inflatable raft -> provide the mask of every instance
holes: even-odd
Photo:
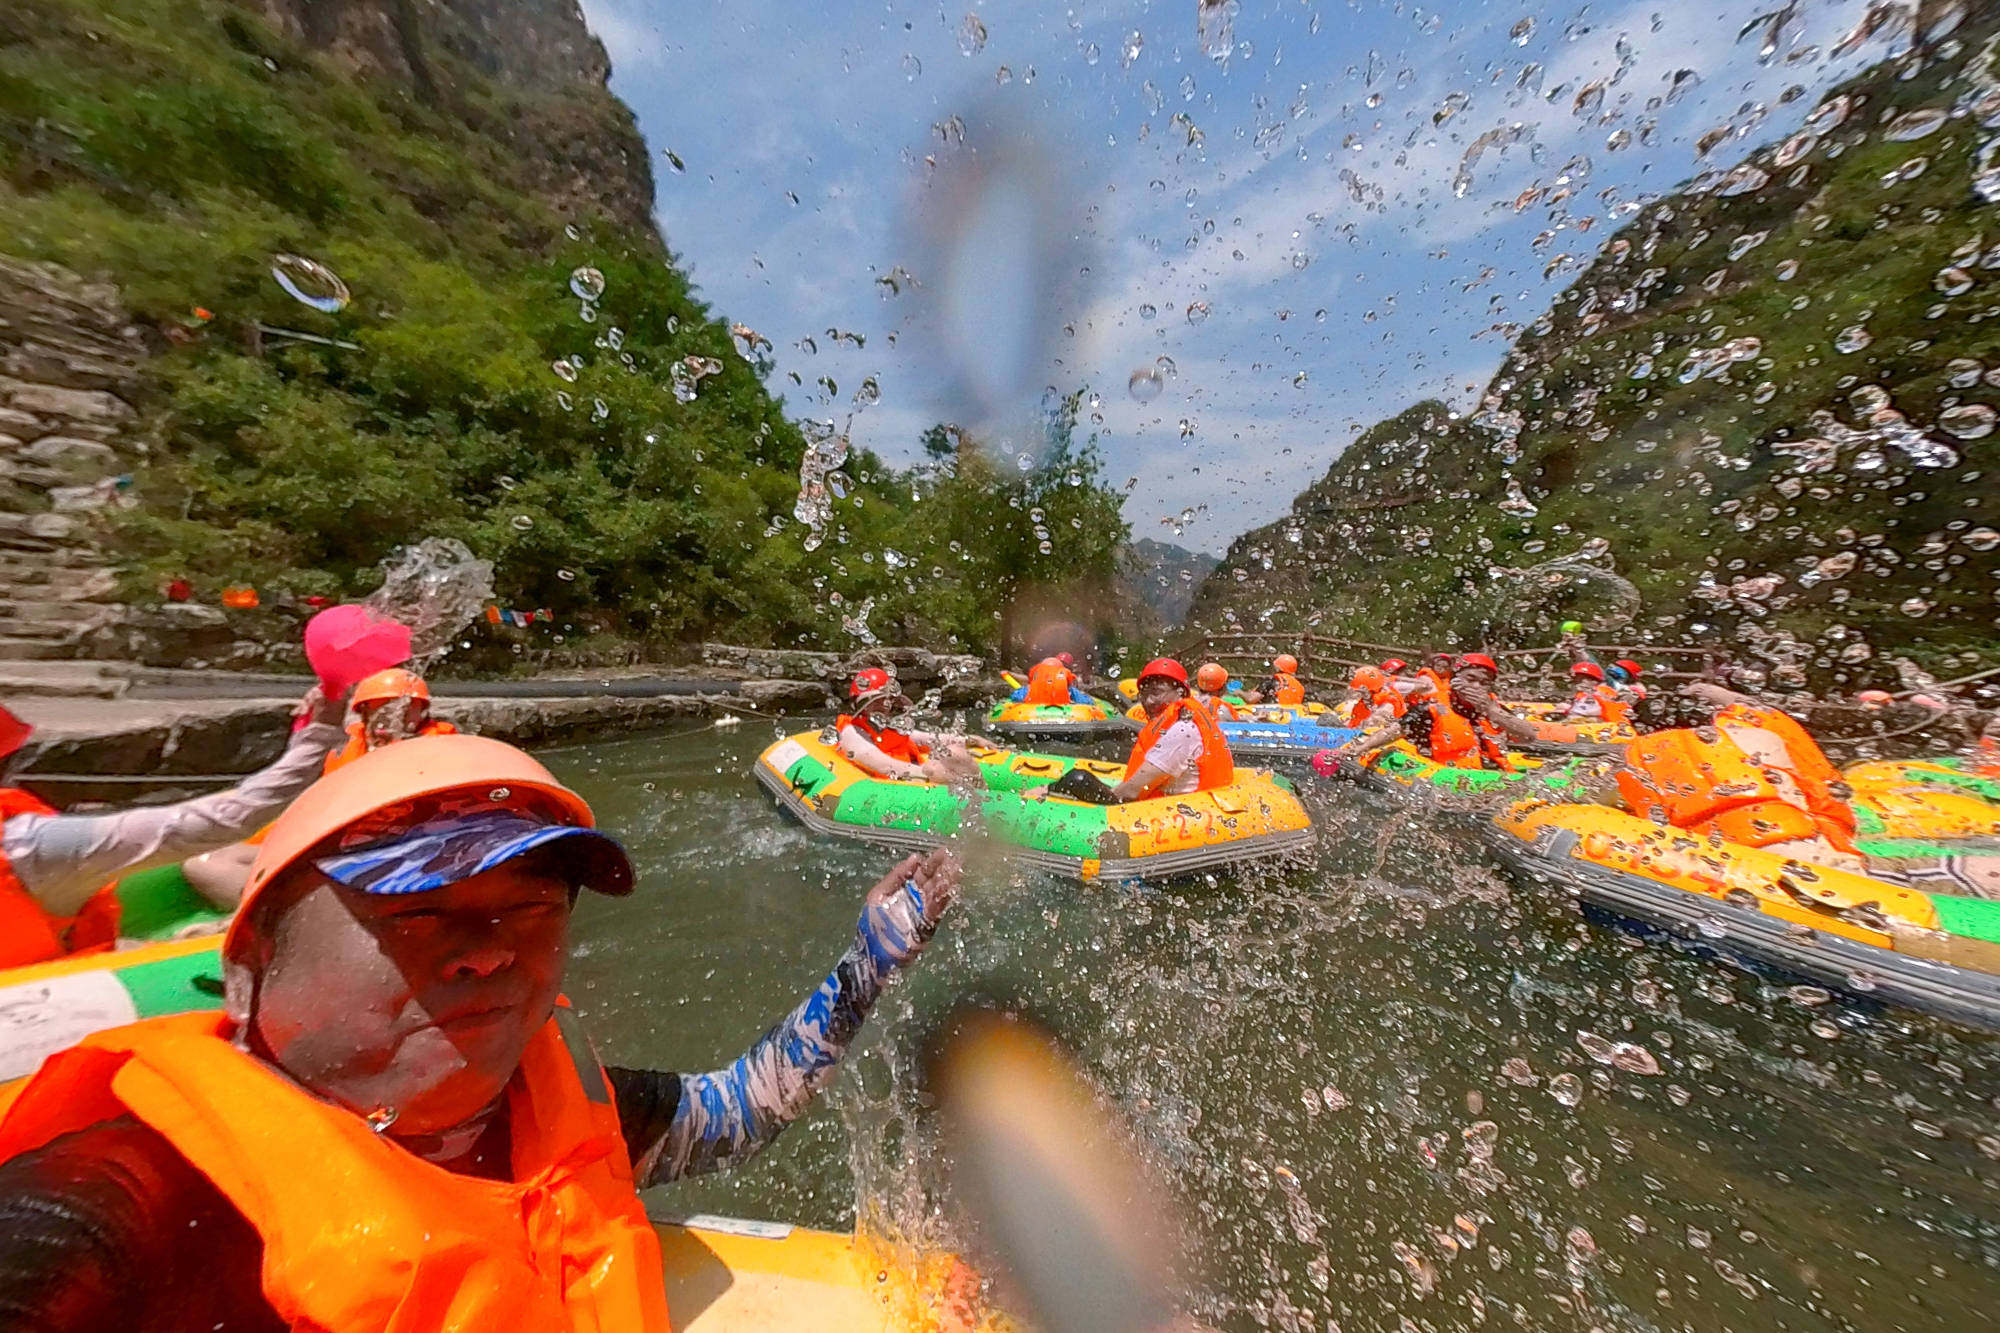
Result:
[[[1927,770],[1914,763],[1857,764],[1842,775],[1854,790],[1850,802],[1857,819],[1856,840],[1866,854],[1880,858],[2000,854],[2000,805],[1982,797],[1975,786],[1936,782]],[[1935,771],[1978,782],[1982,779],[1937,765]]]
[[[1309,817],[1289,783],[1263,770],[1238,769],[1234,784],[1213,790],[1102,807],[1060,798],[1024,799],[1020,792],[1049,784],[1078,766],[1115,784],[1123,775],[1123,764],[1013,751],[993,751],[979,756],[984,790],[972,807],[944,784],[879,779],[852,764],[819,732],[805,732],[780,740],[765,750],[754,766],[757,779],[782,807],[813,831],[905,850],[931,847],[974,825],[1016,848],[1025,863],[1088,881],[1158,879],[1302,852],[1313,840]]]
[[[1506,862],[1532,879],[1564,886],[1594,908],[1674,935],[1706,950],[1740,955],[1784,974],[1978,1026],[2000,1030],[2000,903],[1927,893],[1733,844],[1720,845],[1607,807],[1526,800],[1509,807],[1492,820],[1495,844]]]
[[[1094,699],[1090,704],[1043,705],[1004,700],[992,707],[985,728],[997,735],[1010,738],[1089,739],[1107,735],[1128,734],[1131,729],[1124,717],[1110,705]]]
[[[1523,796],[1533,794],[1555,799],[1580,795],[1578,784],[1582,777],[1604,769],[1609,760],[1585,757],[1549,758],[1510,752],[1507,757],[1514,771],[1460,768],[1441,764],[1425,755],[1407,741],[1398,741],[1368,756],[1361,765],[1363,780],[1379,789],[1397,791],[1430,791],[1453,796],[1474,797],[1516,792]]]
[[[1290,715],[1267,721],[1253,715],[1263,710],[1251,708],[1243,710],[1244,718],[1234,721],[1222,721],[1217,724],[1236,758],[1255,758],[1276,761],[1308,761],[1320,750],[1343,744],[1360,734],[1353,729],[1340,726],[1332,713],[1309,716]]]
[[[1976,767],[1967,760],[1956,757],[1941,757],[1927,760],[1875,761],[1856,764],[1844,771],[1843,777],[1858,789],[1886,784],[1906,787],[1925,788],[1971,796],[1989,802],[2000,803],[2000,776],[1990,775],[1996,771],[1986,766]]]

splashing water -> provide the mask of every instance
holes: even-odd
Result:
[[[381,564],[383,585],[365,602],[370,608],[407,626],[412,632],[412,651],[419,662],[443,656],[494,599],[492,563],[478,558],[458,539],[432,537],[399,549]]]
[[[800,467],[800,485],[793,512],[796,519],[807,526],[805,550],[816,550],[823,541],[823,529],[830,518],[836,481],[830,481],[847,459],[850,447],[848,437],[830,421],[806,421],[800,426],[808,442]]]

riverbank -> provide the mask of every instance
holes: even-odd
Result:
[[[312,682],[303,676],[146,668],[117,663],[10,663],[0,679],[0,698],[36,730],[16,765],[19,782],[61,807],[84,801],[128,800],[139,794],[174,795],[212,788],[222,780],[251,771],[275,759],[287,738],[292,708]],[[702,673],[436,683],[433,712],[460,729],[530,748],[625,736],[696,720],[827,712],[837,705],[833,682],[822,673],[805,680],[746,676],[738,668],[710,667]],[[976,707],[1001,687],[997,678],[944,679],[914,666],[918,680],[933,686],[944,708]]]

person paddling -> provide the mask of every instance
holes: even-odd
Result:
[[[979,783],[980,765],[967,748],[970,743],[996,749],[985,737],[898,730],[889,721],[913,706],[887,670],[871,666],[854,674],[849,690],[854,712],[840,715],[836,722],[839,751],[861,769],[882,778],[947,783]]]
[[[1023,792],[1026,798],[1059,796],[1105,806],[1161,795],[1179,795],[1226,786],[1234,780],[1233,762],[1227,742],[1209,711],[1191,697],[1186,669],[1176,660],[1161,658],[1148,663],[1138,677],[1138,700],[1148,718],[1129,756],[1124,778],[1112,787],[1084,769],[1072,769],[1053,784]]]
[[[102,813],[63,814],[18,786],[0,785],[0,934],[0,967],[15,967],[113,946],[118,937],[120,910],[112,881],[123,875],[172,864],[237,843],[266,824],[318,776],[327,753],[339,740],[343,700],[325,697],[316,686],[307,692],[293,715],[305,724],[293,731],[279,759],[229,789],[178,803]],[[11,763],[33,728],[0,707],[0,762]]]
[[[582,889],[622,897],[636,887],[628,854],[595,826],[590,807],[527,754],[491,739],[440,735],[376,750],[317,783],[276,822],[254,868],[244,906],[222,943],[226,1011],[152,1019],[99,1033],[49,1060],[0,1117],[0,1305],[11,1325],[58,1333],[207,1333],[211,1330],[669,1330],[660,1248],[637,1191],[747,1158],[797,1118],[823,1086],[887,983],[921,953],[958,888],[959,866],[946,850],[901,861],[865,895],[857,928],[831,973],[738,1061],[699,1076],[602,1066],[562,993],[573,903]]]

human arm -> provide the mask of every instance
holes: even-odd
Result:
[[[1394,719],[1384,726],[1362,733],[1339,746],[1321,750],[1312,757],[1313,767],[1324,776],[1332,776],[1343,760],[1364,758],[1404,737],[1402,719]]]
[[[886,754],[855,727],[850,726],[840,729],[837,746],[842,754],[861,768],[880,777],[904,780],[921,780],[925,777],[923,765],[897,760]]]
[[[713,1170],[756,1153],[801,1114],[825,1084],[890,979],[921,953],[957,890],[961,867],[949,851],[940,848],[923,858],[908,856],[869,891],[853,943],[818,988],[733,1064],[706,1074],[688,1075],[619,1069],[608,1070],[637,1182],[646,1187]]]
[[[262,1333],[287,1327],[261,1296],[262,1243],[244,1217],[158,1133],[126,1116],[60,1138],[0,1164],[0,1327],[50,1333],[204,1333],[221,1327],[236,1333]]]
[[[1510,738],[1520,741],[1537,741],[1541,734],[1535,723],[1512,712],[1500,704],[1484,687],[1472,688],[1454,685],[1454,703],[1469,716],[1486,720],[1501,730]]]
[[[320,776],[326,752],[342,739],[340,701],[322,699],[314,689],[303,705],[309,724],[293,733],[278,760],[231,788],[178,803],[97,814],[19,815],[5,821],[0,837],[11,868],[42,906],[57,916],[71,916],[112,877],[177,862],[244,840],[271,820]]]

